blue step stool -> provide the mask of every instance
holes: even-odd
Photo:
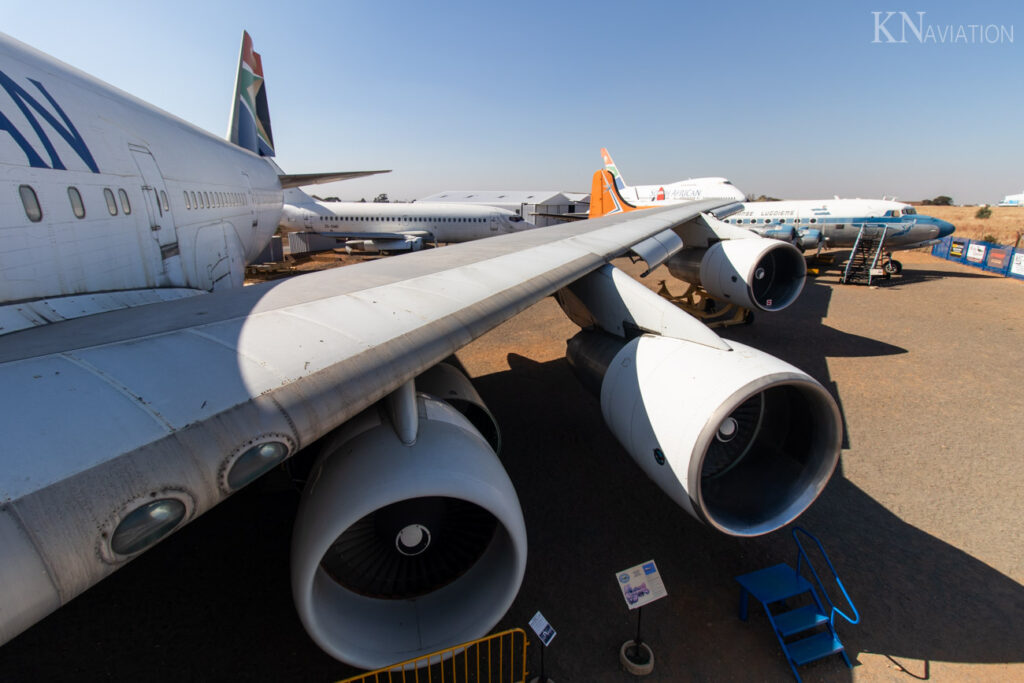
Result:
[[[747,621],[749,597],[752,596],[761,603],[797,681],[802,681],[796,667],[839,653],[849,668],[853,666],[835,630],[835,615],[841,616],[852,624],[859,623],[859,615],[819,540],[802,528],[796,527],[792,532],[799,550],[796,570],[784,563],[736,577],[741,586],[739,616],[742,621]],[[805,552],[798,533],[805,535],[815,541],[836,582],[853,612],[854,618],[835,607]],[[803,566],[808,568],[814,583],[800,573]],[[815,584],[830,608],[826,610]],[[805,603],[797,607],[790,607],[789,601]],[[798,639],[789,639],[798,635],[804,635]]]

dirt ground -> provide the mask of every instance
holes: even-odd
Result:
[[[722,336],[759,347],[801,367],[828,387],[841,407],[846,430],[839,471],[799,523],[820,537],[859,609],[862,623],[838,627],[855,665],[851,671],[835,656],[801,668],[804,681],[1024,681],[1024,438],[1021,381],[1024,376],[1024,284],[918,253],[903,254],[904,273],[879,287],[841,286],[834,271],[809,281],[801,299],[785,312],[759,315],[752,325],[722,330]],[[651,681],[785,681],[793,679],[759,606],[746,624],[738,620],[736,575],[796,558],[788,529],[747,541],[717,534],[682,512],[641,473],[604,427],[597,401],[582,389],[563,360],[566,339],[576,330],[548,298],[458,353],[503,428],[502,459],[520,495],[531,548],[524,585],[499,628],[522,626],[540,609],[559,632],[545,655],[547,673],[560,683],[634,680],[618,668],[618,647],[635,633],[635,613],[628,613],[614,578],[618,570],[654,558],[670,595],[643,610],[643,634],[656,656]],[[292,519],[299,495],[281,472],[261,479],[0,649],[0,681],[122,680],[337,680],[354,672],[323,654],[305,635],[291,602],[288,563]],[[536,645],[530,646],[531,669],[540,666]],[[663,276],[658,270],[644,282],[653,288]]]

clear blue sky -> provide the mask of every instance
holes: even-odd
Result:
[[[307,2],[61,2],[0,0],[1,30],[219,135],[225,131],[242,28],[249,30],[263,59],[279,163],[287,172],[392,168],[392,174],[317,188],[352,200],[385,192],[395,199],[410,199],[446,189],[551,189],[589,191],[590,175],[600,166],[599,147],[608,147],[629,184],[663,183],[691,176],[723,175],[747,192],[790,198],[897,195],[908,200],[948,193],[958,202],[994,202],[1024,188],[1024,2],[732,2],[446,2],[329,1]],[[875,11],[927,12],[922,23],[940,30],[975,24],[1012,27],[1014,42],[919,42],[912,36],[903,44],[876,43]],[[899,40],[900,16],[882,25]]]

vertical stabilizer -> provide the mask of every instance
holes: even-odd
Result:
[[[623,178],[619,172],[606,148],[601,148],[601,154],[605,170],[612,174],[617,189],[622,192],[625,186],[625,183]]]
[[[623,199],[614,183],[613,175],[607,170],[598,170],[593,175],[590,201],[589,218],[596,218],[601,216],[637,210],[637,207],[630,204]]]
[[[266,157],[275,156],[266,91],[260,55],[253,50],[252,40],[247,32],[243,32],[242,43],[227,139],[232,143]]]

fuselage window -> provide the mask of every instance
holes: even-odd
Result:
[[[118,212],[116,200],[112,191],[110,188],[104,188],[103,192],[108,210],[111,216],[116,216]]]
[[[161,189],[160,194],[160,200],[162,207],[163,211],[169,211],[169,204],[167,196],[165,191]]]
[[[118,193],[122,210],[125,215],[131,215],[131,207],[130,203],[129,198],[126,192],[123,188],[119,188]]]
[[[205,208],[210,208],[211,206],[210,200],[208,192],[205,191],[201,194],[203,194],[203,203]]]
[[[812,223],[816,223],[816,218],[811,218],[809,222]]]
[[[39,222],[42,218],[42,212],[35,192],[29,185],[20,185],[19,191],[25,212],[29,220],[33,222]]]
[[[183,194],[184,194],[184,198],[186,209],[191,209],[191,205],[189,197],[188,191],[184,191]]]
[[[74,215],[78,218],[83,218],[85,215],[85,209],[80,192],[74,187],[68,187],[67,191]]]

